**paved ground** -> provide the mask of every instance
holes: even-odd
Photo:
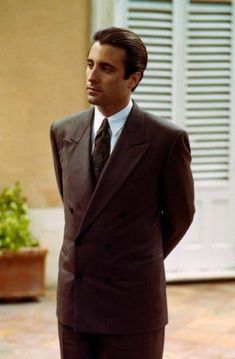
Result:
[[[172,284],[168,286],[169,319],[170,323],[167,327],[164,359],[235,359],[235,282],[217,282],[219,283],[181,284]],[[48,291],[46,297],[37,301],[13,303],[0,303],[0,359],[59,359],[59,354],[55,313],[55,291]]]
[[[235,282],[218,283],[185,285],[173,285],[168,287],[169,320],[170,324],[167,327],[167,336],[164,359],[235,359]]]
[[[11,303],[8,304],[4,303],[0,303],[0,359],[59,359],[59,351],[58,346],[56,321],[55,312],[55,292],[49,291],[45,298],[41,299],[38,301]]]

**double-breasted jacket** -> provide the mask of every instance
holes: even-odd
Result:
[[[132,110],[96,186],[93,185],[90,160],[91,154],[91,133],[94,108],[70,116],[53,123],[51,127],[51,139],[56,177],[60,193],[63,201],[65,218],[64,239],[60,255],[57,296],[57,310],[58,318],[61,323],[72,327],[78,332],[107,333],[140,333],[152,331],[162,327],[167,323],[167,310],[164,259],[173,249],[184,235],[192,221],[194,212],[194,198],[193,181],[190,166],[191,157],[188,136],[185,131],[169,121],[161,119],[142,110],[134,103]]]

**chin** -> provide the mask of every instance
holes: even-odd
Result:
[[[88,101],[90,104],[94,104],[95,105],[96,104],[96,100],[92,97],[88,96]]]

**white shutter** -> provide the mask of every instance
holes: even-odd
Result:
[[[190,1],[188,11],[186,39],[186,87],[185,110],[185,124],[190,135],[193,159],[192,166],[195,180],[205,181],[210,180],[223,181],[229,179],[230,128],[230,115],[231,105],[230,101],[231,75],[231,58],[232,14],[231,3],[222,1],[194,1]]]
[[[231,84],[231,63],[232,11],[231,1],[217,0],[187,0],[185,4],[186,19],[185,38],[185,53],[179,54],[185,65],[185,77],[180,79],[185,85],[185,91],[181,91],[184,98],[184,119],[180,119],[189,132],[193,158],[192,165],[195,181],[227,181],[229,177],[230,132],[231,104],[230,92]],[[173,32],[178,30],[172,26],[179,26],[174,19],[177,0],[171,1],[149,1],[127,0],[126,26],[139,34],[145,43],[149,54],[149,63],[142,82],[135,92],[134,97],[143,108],[164,118],[172,119],[172,102],[173,96],[172,89],[178,87],[171,82],[178,77],[173,75],[173,62],[181,60],[173,56]],[[174,115],[174,121],[178,119]]]
[[[235,83],[235,37],[231,35],[235,24],[235,0],[155,0],[151,1],[123,0],[92,0],[96,3],[102,2],[101,10],[103,17],[98,27],[115,25],[130,28],[141,36],[147,45],[150,56],[150,62],[143,83],[138,87],[135,95],[142,107],[163,117],[168,118],[188,129],[192,149],[194,178],[196,179],[195,190],[196,215],[193,223],[185,238],[166,260],[166,279],[194,279],[235,277],[235,223],[233,219],[235,208]],[[105,4],[113,2],[114,24]]]
[[[149,1],[127,0],[127,27],[137,33],[143,40],[147,48],[149,58],[148,65],[143,80],[136,90],[133,96],[141,107],[159,116],[170,119],[172,108],[172,1]]]

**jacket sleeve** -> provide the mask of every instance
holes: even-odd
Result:
[[[50,137],[52,150],[54,166],[55,174],[59,191],[61,196],[63,202],[63,192],[62,175],[62,171],[59,154],[58,145],[55,138],[54,129],[54,124],[52,124],[50,130]]]
[[[190,146],[187,133],[181,130],[177,135],[171,146],[164,172],[162,186],[162,219],[163,241],[163,246],[164,258],[170,253],[182,238],[192,222],[195,210],[194,205],[194,188],[193,179],[190,166],[191,160]]]

